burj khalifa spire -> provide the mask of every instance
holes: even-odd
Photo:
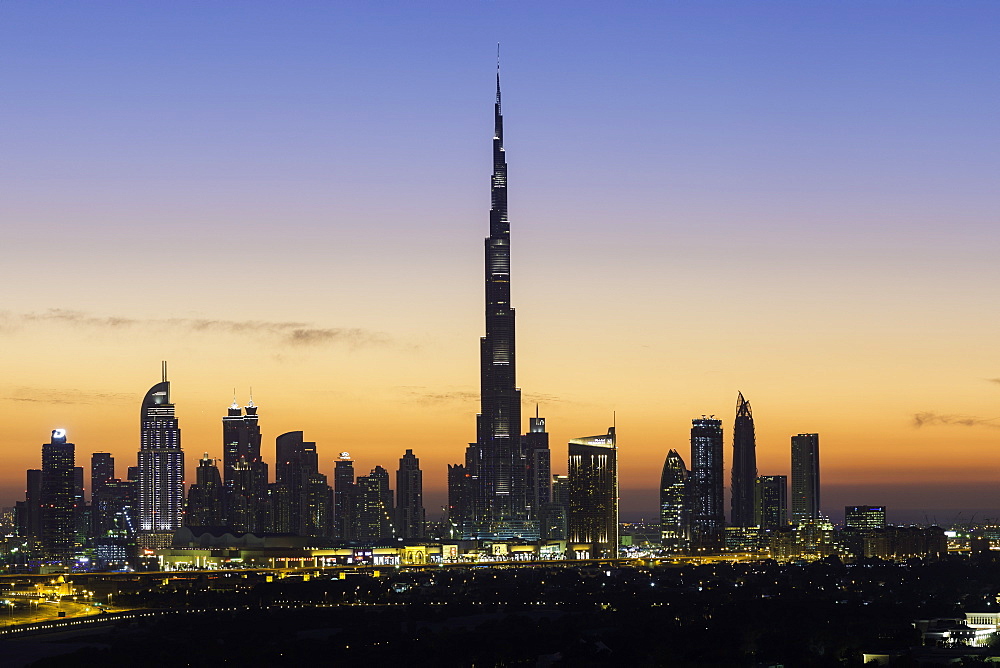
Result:
[[[520,443],[521,401],[515,378],[515,311],[511,304],[510,235],[507,201],[507,166],[503,141],[503,123],[499,71],[498,66],[491,186],[490,234],[485,240],[485,336],[481,338],[481,410],[477,418],[477,442],[470,445],[466,460],[467,471],[471,477],[472,533],[482,536],[529,536],[537,531],[529,523],[525,476],[526,462]]]

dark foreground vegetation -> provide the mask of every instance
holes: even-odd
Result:
[[[396,574],[378,579],[363,575],[334,580],[237,582],[227,587],[196,581],[182,587],[160,588],[129,595],[132,603],[197,610],[235,604],[237,611],[194,613],[105,629],[85,639],[94,645],[34,663],[40,668],[51,666],[303,666],[308,664],[374,666],[402,660],[407,666],[774,666],[861,666],[861,653],[919,646],[920,638],[910,622],[918,618],[958,615],[965,611],[998,610],[1000,566],[993,560],[957,560],[895,564],[873,560],[847,566],[834,559],[806,565],[750,564],[649,568],[591,569],[548,568],[443,570]],[[904,655],[895,665],[919,665]]]

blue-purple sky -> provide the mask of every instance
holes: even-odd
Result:
[[[0,490],[13,500],[51,427],[67,426],[82,453],[110,448],[123,466],[134,463],[136,402],[170,358],[189,462],[219,450],[219,421],[233,388],[253,385],[266,436],[304,428],[326,459],[351,448],[362,471],[416,448],[437,504],[447,463],[460,461],[476,412],[477,339],[482,333],[481,243],[486,230],[495,44],[502,50],[521,386],[548,416],[559,462],[567,438],[603,431],[618,411],[625,506],[631,513],[656,508],[651,495],[667,448],[686,449],[689,418],[712,412],[731,422],[737,389],[751,399],[758,420],[760,473],[787,473],[789,434],[820,431],[831,515],[844,503],[882,503],[915,509],[972,507],[979,499],[964,482],[989,483],[1000,475],[996,456],[998,247],[1000,5],[993,2],[636,2],[275,3],[217,2],[7,2],[0,4],[0,167],[4,297],[0,305],[0,455],[8,454]],[[322,332],[312,344],[288,344],[274,324],[301,322]],[[912,489],[937,484],[923,502]],[[910,489],[885,491],[887,476]]]

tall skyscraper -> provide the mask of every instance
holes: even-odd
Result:
[[[610,427],[606,435],[602,435],[572,439],[568,446],[569,508],[569,540],[575,543],[594,543],[594,552],[591,556],[599,558],[618,558],[618,490],[617,457],[615,427]]]
[[[114,457],[109,453],[93,453],[91,460],[91,496],[93,501],[94,495],[98,494],[102,486],[106,483],[115,478],[115,472]]]
[[[449,538],[456,539],[465,535],[472,523],[473,519],[470,515],[473,509],[472,497],[476,490],[473,485],[465,465],[459,464],[449,465],[447,471],[448,494],[447,521]],[[475,452],[471,446],[467,453]]]
[[[393,494],[389,486],[389,474],[382,466],[376,466],[368,476],[357,477],[358,499],[357,514],[358,540],[369,542],[384,542],[394,540],[395,534],[392,520]]]
[[[423,504],[422,472],[419,465],[419,460],[413,453],[412,449],[406,449],[404,456],[400,458],[396,478],[396,534],[405,540],[418,540],[423,537],[424,531],[425,510]]]
[[[755,482],[757,477],[755,431],[750,403],[739,393],[738,395],[733,435],[733,461],[731,473],[731,525],[742,528],[754,526],[754,496]]]
[[[787,513],[787,477],[783,475],[773,475],[771,476],[758,476],[755,485],[755,524],[763,529],[773,529],[788,526]]]
[[[681,456],[677,451],[671,449],[666,457],[661,475],[660,498],[661,543],[664,548],[670,551],[686,551],[690,546],[690,504],[689,473]]]
[[[43,472],[39,469],[28,469],[26,473],[26,485],[25,500],[22,504],[18,501],[20,512],[18,519],[18,527],[19,535],[27,540],[29,552],[34,555],[42,554],[43,527],[42,482]]]
[[[139,478],[139,523],[141,532],[165,534],[158,540],[145,541],[147,545],[164,543],[170,541],[166,535],[183,526],[184,494],[184,459],[181,447],[181,433],[175,413],[175,407],[170,400],[170,384],[167,378],[166,361],[162,369],[162,381],[151,387],[143,399],[140,414],[140,450],[138,456]]]
[[[791,500],[792,522],[796,525],[803,520],[819,518],[820,500],[819,439],[819,434],[799,434],[791,437],[791,486],[792,496]]]
[[[261,457],[261,433],[258,421],[258,408],[251,399],[243,411],[235,397],[223,419],[223,475],[225,487],[226,524],[240,532],[264,531],[266,514],[264,501],[266,494],[268,473],[266,464]]]
[[[549,435],[546,430],[545,418],[539,417],[536,404],[536,415],[529,418],[529,431],[521,437],[521,441],[527,467],[526,472],[526,488],[529,517],[540,519],[543,507],[551,501],[551,468],[549,442]]]
[[[723,432],[721,420],[703,416],[702,418],[692,420],[691,439],[691,472],[692,512],[691,519],[692,541],[694,547],[712,550],[722,546],[725,521],[724,510],[723,466]]]
[[[221,476],[216,461],[211,459],[206,452],[200,462],[196,472],[196,481],[189,489],[185,522],[186,526],[201,527],[218,527],[223,526],[225,521],[224,504],[225,493]],[[247,532],[246,528],[240,531]]]
[[[542,506],[541,527],[542,538],[549,540],[566,540],[569,535],[569,479],[567,475],[553,474],[551,478],[551,502]]]
[[[46,561],[67,566],[72,566],[77,545],[75,478],[75,445],[67,441],[66,432],[62,429],[54,429],[52,433],[50,442],[42,445],[41,503],[42,507],[42,547]]]
[[[333,496],[326,477],[318,471],[318,459],[315,442],[305,442],[301,430],[280,435],[276,440],[276,484],[285,490],[273,490],[275,499],[285,499],[286,508],[276,507],[275,512],[279,517],[287,511],[290,531],[302,536],[329,537],[332,532],[332,516]]]
[[[477,418],[477,441],[469,446],[465,465],[472,484],[470,520],[462,530],[465,536],[538,538],[537,521],[529,516],[525,476],[527,464],[521,445],[520,433],[521,415],[520,392],[515,383],[515,312],[510,300],[510,232],[507,203],[507,168],[503,143],[500,85],[498,69],[495,108],[495,129],[493,141],[493,169],[491,184],[490,236],[485,240],[485,315],[486,334],[481,340],[481,411]]]
[[[356,493],[355,472],[353,462],[348,452],[341,452],[334,466],[334,511],[336,534],[341,540],[354,540],[356,535],[355,518]]]

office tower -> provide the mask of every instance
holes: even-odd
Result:
[[[773,475],[769,476],[758,476],[755,485],[755,524],[762,529],[777,529],[788,525],[787,514],[787,477],[782,475]]]
[[[181,433],[175,413],[175,407],[170,400],[170,384],[167,378],[166,361],[162,368],[162,381],[149,389],[142,402],[140,416],[140,450],[138,455],[139,481],[139,527],[142,532],[162,534],[159,538],[149,538],[147,545],[169,543],[168,535],[183,525],[184,495],[184,459],[181,447]]]
[[[797,524],[803,520],[819,518],[820,498],[819,440],[819,434],[799,434],[791,437],[791,508],[793,524]]]
[[[261,433],[258,421],[258,408],[251,399],[245,408],[241,408],[235,398],[223,418],[223,476],[225,487],[226,523],[237,532],[264,531],[266,513],[263,501],[266,496],[268,474],[267,467],[261,456]]]
[[[279,506],[274,510],[280,516],[287,513],[289,531],[301,536],[328,537],[332,534],[332,515],[333,497],[325,475],[318,472],[318,458],[315,443],[303,441],[303,432],[297,431],[279,435],[276,440],[276,484],[285,488],[284,492],[275,489],[271,494],[277,501],[285,500],[285,508]],[[279,519],[275,524],[284,524],[283,519]]]
[[[28,551],[32,554],[40,554],[42,550],[43,527],[42,484],[42,471],[38,469],[28,469],[26,473],[26,485],[25,500],[22,506],[19,502],[18,534],[27,541]]]
[[[67,441],[65,429],[57,429],[52,431],[50,443],[42,444],[41,495],[42,550],[46,561],[67,566],[72,566],[77,546],[76,541],[75,446]]]
[[[359,476],[356,483],[358,491],[357,502],[357,514],[358,540],[366,542],[383,542],[393,540],[395,535],[392,519],[393,494],[389,486],[389,473],[383,468],[377,465],[368,476]]]
[[[618,558],[618,493],[617,454],[615,428],[611,427],[606,435],[579,438],[570,440],[568,445],[569,511],[568,515],[569,531],[569,540],[575,543],[594,543],[592,556],[600,558]]]
[[[667,551],[686,551],[690,546],[690,514],[689,473],[681,456],[676,450],[670,449],[666,458],[661,475],[660,498],[661,544]]]
[[[459,464],[449,464],[447,471],[447,515],[446,520],[448,527],[448,537],[452,539],[462,538],[464,530],[470,526],[472,522],[470,515],[472,504],[471,498],[474,493],[465,465]]]
[[[196,471],[196,483],[190,486],[185,517],[185,525],[195,527],[222,527],[225,523],[224,503],[225,491],[219,469],[215,461],[206,454],[199,461],[199,465]]]
[[[114,477],[114,468],[113,457],[105,460],[110,466],[108,470],[112,478],[103,481],[92,490],[91,521],[97,566],[103,568],[112,568],[121,567],[129,563],[137,554],[136,536],[138,528],[138,482],[130,480],[120,480]],[[94,468],[92,459],[92,473]]]
[[[115,478],[115,470],[114,457],[109,453],[93,453],[91,460],[91,498],[93,499],[95,494],[99,494],[101,487],[107,482]]]
[[[532,519],[540,519],[542,509],[551,499],[551,473],[549,439],[549,435],[546,431],[546,425],[545,418],[539,417],[536,404],[536,416],[529,418],[529,432],[521,436],[521,442],[526,464],[526,487],[528,514]]]
[[[708,550],[721,548],[725,521],[724,512],[723,465],[723,432],[721,420],[703,416],[692,421],[691,438],[691,469],[690,473],[692,498],[691,521],[692,542],[694,547]]]
[[[548,540],[566,540],[569,535],[569,476],[556,474],[551,476],[551,499],[549,503],[542,506],[541,517],[541,538]]]
[[[498,70],[495,109],[495,131],[493,139],[493,169],[491,184],[490,234],[485,241],[485,335],[481,340],[481,411],[477,418],[477,440],[469,448],[466,459],[467,472],[473,485],[468,514],[472,519],[461,531],[468,537],[537,537],[537,522],[529,518],[525,476],[527,465],[520,441],[520,392],[515,383],[515,313],[510,296],[510,232],[507,203],[507,167],[504,148],[499,74]]]
[[[348,452],[341,452],[334,465],[334,519],[336,536],[342,540],[354,540],[356,532],[355,521],[356,489],[354,464]]]
[[[91,508],[86,502],[84,479],[84,468],[77,465],[74,469],[74,507],[75,545],[79,548],[85,546],[90,532]]]
[[[733,435],[733,459],[731,475],[731,525],[742,528],[754,526],[754,491],[757,474],[755,433],[754,424],[750,403],[739,393],[738,395]]]
[[[886,510],[885,506],[845,506],[845,527],[849,529],[865,530],[882,529],[886,528]]]
[[[405,540],[418,540],[423,537],[424,531],[425,510],[423,505],[422,486],[422,472],[419,466],[419,459],[415,457],[411,449],[406,449],[404,456],[400,458],[396,478],[396,534]]]

